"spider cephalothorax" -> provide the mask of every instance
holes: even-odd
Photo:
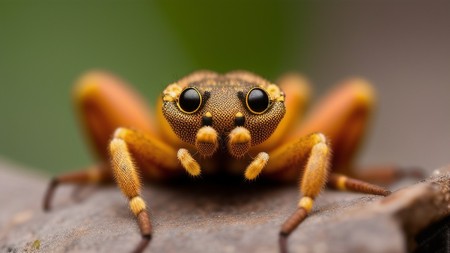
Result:
[[[199,153],[205,156],[211,155],[220,147],[228,147],[228,151],[235,157],[244,156],[250,147],[262,143],[274,132],[285,113],[284,96],[277,85],[272,84],[261,78],[250,74],[237,76],[230,74],[221,76],[217,75],[171,84],[163,91],[163,113],[173,130],[180,139],[197,147]]]

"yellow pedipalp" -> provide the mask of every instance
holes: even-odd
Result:
[[[245,171],[245,178],[249,180],[253,180],[254,179],[260,174],[262,170],[266,165],[269,159],[269,155],[266,153],[264,152],[260,152],[255,158],[247,167]]]
[[[183,149],[179,149],[177,155],[178,160],[180,161],[183,167],[189,174],[193,176],[197,176],[200,175],[201,171],[200,166],[196,160],[192,157],[188,150],[181,148]]]

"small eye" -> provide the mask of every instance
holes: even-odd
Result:
[[[195,112],[199,109],[202,102],[202,98],[200,92],[195,88],[190,87],[185,89],[184,89],[180,95],[177,103],[180,110],[184,112],[184,113],[191,114]]]
[[[269,96],[268,96],[267,92],[260,88],[252,88],[247,94],[246,99],[246,103],[248,108],[252,113],[256,114],[260,114],[267,110],[270,104]]]

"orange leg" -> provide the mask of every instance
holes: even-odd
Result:
[[[290,172],[296,169],[296,173],[300,180],[300,193],[301,197],[296,210],[283,224],[280,231],[279,244],[281,253],[287,252],[287,238],[307,217],[313,207],[315,198],[317,197],[327,183],[330,185],[342,190],[349,190],[366,193],[375,194],[387,196],[390,192],[380,187],[374,185],[333,173],[329,173],[331,154],[330,146],[325,136],[320,133],[313,133],[297,140],[292,141],[269,153],[270,158],[264,171],[268,175],[276,176],[286,171]]]
[[[370,84],[364,80],[355,78],[345,81],[321,101],[314,109],[311,114],[289,138],[296,138],[307,135],[314,132],[320,132],[325,134],[329,138],[333,151],[332,170],[341,173],[359,178],[365,181],[384,184],[386,185],[404,177],[408,177],[420,179],[424,176],[421,170],[417,168],[403,168],[396,166],[373,166],[365,170],[356,170],[353,161],[360,146],[364,138],[375,104],[375,94]]]
[[[153,117],[144,102],[142,98],[123,81],[116,77],[105,72],[91,72],[84,75],[77,83],[74,90],[74,100],[84,131],[92,145],[96,153],[103,160],[108,160],[107,146],[114,131],[119,127],[131,127],[153,135],[155,134],[155,129]]]
[[[371,194],[385,196],[389,195],[391,192],[387,190],[382,187],[365,182],[361,180],[355,179],[342,175],[334,173],[331,173],[328,181],[327,185],[335,189],[343,191],[351,191],[361,193]]]
[[[152,117],[139,96],[121,80],[109,74],[102,72],[91,72],[81,78],[75,87],[74,100],[84,129],[93,147],[101,161],[106,163],[112,157],[112,165],[98,166],[91,170],[70,173],[56,177],[51,182],[44,200],[44,209],[48,210],[55,190],[58,185],[70,183],[75,184],[96,183],[109,180],[114,176],[118,184],[130,199],[130,208],[137,217],[143,238],[141,243],[134,252],[141,252],[147,245],[150,239],[151,231],[150,222],[145,207],[145,203],[139,195],[140,187],[140,181],[137,177],[138,171],[131,162],[131,154],[136,154],[133,158],[146,177],[153,178],[161,178],[182,171],[176,159],[176,152],[155,137],[155,129],[153,125]],[[121,170],[123,161],[132,169]],[[118,127],[131,127],[140,131],[132,131]],[[162,159],[173,155],[173,159]],[[110,145],[111,137],[115,137]],[[124,184],[129,187],[124,190]],[[128,156],[128,160],[121,159]],[[135,177],[128,177],[135,174]]]
[[[127,126],[139,129],[151,135],[155,131],[152,125],[152,117],[139,96],[121,80],[114,76],[105,72],[96,71],[88,73],[80,78],[75,87],[73,96],[75,105],[85,132],[101,162],[107,164],[109,159],[107,151],[107,147],[111,137],[115,129],[122,126]],[[53,194],[59,184],[75,184],[98,183],[112,179],[111,172],[107,165],[102,165],[97,169],[78,172],[67,173],[56,177],[51,181],[44,199],[44,209],[49,210]]]
[[[43,207],[44,211],[49,211],[51,207],[51,202],[53,198],[54,193],[57,187],[61,184],[74,184],[78,185],[87,184],[98,184],[103,182],[107,182],[112,180],[111,172],[106,165],[97,165],[82,171],[72,172],[55,177],[52,179],[44,196]]]
[[[300,136],[304,136],[314,132],[320,132],[326,135],[329,139],[332,147],[333,153],[332,167],[333,171],[338,171],[345,174],[349,174],[353,159],[363,139],[374,105],[374,93],[370,85],[365,81],[361,79],[350,79],[340,85],[315,107],[312,113],[294,134],[289,138],[296,138]]]

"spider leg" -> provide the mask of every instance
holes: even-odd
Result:
[[[289,138],[297,138],[315,132],[320,132],[325,134],[329,138],[333,151],[332,170],[341,173],[372,182],[386,184],[391,183],[404,177],[419,178],[424,178],[422,170],[418,168],[404,168],[397,166],[372,166],[364,170],[355,168],[353,161],[362,143],[375,107],[375,93],[370,83],[362,79],[354,78],[343,82],[327,95],[313,110],[309,116]]]
[[[73,94],[74,103],[84,131],[97,156],[102,164],[108,164],[109,156],[107,150],[108,144],[115,130],[119,127],[126,126],[141,130],[149,135],[155,136],[155,128],[152,124],[153,118],[143,101],[125,82],[114,76],[105,72],[97,71],[93,71],[82,76],[77,82],[74,89]],[[45,196],[43,205],[45,210],[49,210],[50,208],[53,195],[57,187],[62,184],[77,184],[98,183],[112,179],[110,168],[105,165],[97,165],[98,169],[89,169],[85,171],[67,173],[53,178],[49,185]]]
[[[130,208],[137,217],[143,238],[140,244],[135,248],[135,252],[142,252],[148,244],[151,236],[151,224],[145,207],[145,203],[140,196],[140,180],[137,176],[139,170],[146,177],[156,179],[166,177],[182,171],[176,158],[176,152],[169,146],[157,138],[152,116],[140,97],[122,81],[112,75],[102,72],[91,72],[82,77],[78,82],[74,91],[74,100],[85,132],[91,142],[93,148],[100,160],[104,162],[108,161],[111,155],[113,161],[112,166],[99,166],[92,170],[71,173],[59,176],[51,181],[44,199],[44,209],[48,210],[54,192],[58,185],[68,183],[80,184],[89,183],[97,183],[111,179],[113,174],[122,190],[130,201]],[[131,127],[137,131],[120,128],[124,126]],[[135,160],[137,167],[131,161],[131,154]],[[112,136],[115,138],[109,144]],[[108,154],[108,145],[111,152]],[[170,156],[174,159],[166,159]]]
[[[286,171],[291,171],[295,169],[300,180],[300,193],[301,197],[298,203],[297,208],[294,212],[283,224],[280,231],[279,244],[280,252],[284,253],[287,252],[287,238],[307,217],[314,205],[314,200],[319,194],[327,183],[332,186],[341,190],[349,190],[359,192],[387,196],[390,192],[378,186],[337,174],[329,172],[330,162],[332,157],[329,143],[325,136],[320,133],[313,133],[297,140],[292,141],[269,153],[270,158],[264,171],[267,175],[276,177]]]
[[[82,171],[72,172],[57,176],[52,179],[50,183],[44,196],[43,205],[43,209],[48,212],[51,208],[51,202],[53,198],[55,192],[57,188],[60,184],[75,184],[77,185],[107,182],[111,180],[112,176],[110,170],[104,165],[96,165]]]
[[[350,191],[362,193],[378,195],[385,196],[389,195],[391,192],[387,190],[382,187],[360,180],[348,177],[347,176],[335,173],[330,173],[330,176],[327,185],[338,190],[345,191]]]
[[[163,142],[153,138],[141,132],[124,128],[118,128],[115,132],[112,140],[109,145],[112,171],[117,184],[123,193],[129,199],[129,207],[137,219],[141,234],[142,240],[133,252],[142,252],[150,242],[152,234],[152,230],[150,218],[146,208],[146,204],[144,200],[141,196],[141,181],[139,177],[139,171],[145,171],[141,168],[151,164],[170,172],[181,172],[180,165],[177,159],[177,153],[174,149]]]
[[[375,99],[375,94],[370,84],[364,80],[355,78],[343,82],[339,85],[322,100],[313,110],[309,116],[293,134],[290,138],[296,138],[300,136],[304,136],[314,132],[321,132],[329,138],[332,147],[333,153],[332,167],[333,171],[349,174],[349,170],[356,153],[363,139],[374,107]]]
[[[115,130],[119,127],[131,127],[152,135],[156,135],[156,129],[153,118],[143,99],[130,87],[123,81],[109,73],[97,71],[93,71],[86,74],[79,79],[75,86],[73,95],[76,108],[84,131],[91,143],[98,157],[105,161],[108,159],[107,146]]]
[[[305,219],[312,209],[315,199],[324,187],[327,181],[331,156],[331,152],[330,147],[326,138],[322,133],[315,133],[286,144],[275,150],[269,153],[270,158],[263,173],[276,173],[284,170],[288,168],[296,168],[297,171],[300,171],[300,192],[301,196],[296,210],[283,224],[280,231],[280,252],[287,252],[287,238]]]

